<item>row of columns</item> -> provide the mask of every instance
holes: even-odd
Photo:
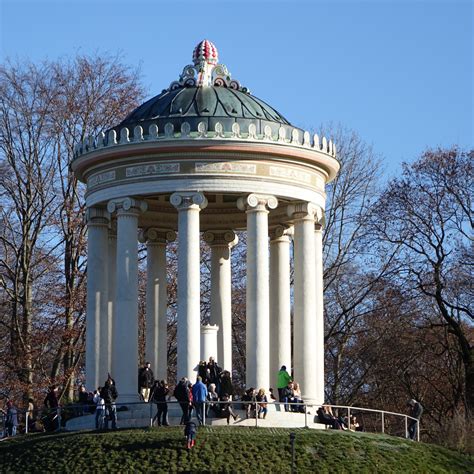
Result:
[[[246,373],[246,386],[267,388],[276,382],[274,378],[282,364],[291,367],[290,237],[294,234],[295,273],[294,282],[294,378],[300,382],[303,398],[309,402],[322,403],[324,398],[324,340],[322,307],[322,246],[321,227],[314,224],[318,209],[310,203],[300,203],[288,206],[288,215],[294,222],[294,228],[276,227],[270,237],[270,256],[268,250],[268,212],[278,206],[276,197],[251,194],[238,200],[237,206],[247,214]],[[88,210],[88,269],[86,383],[89,387],[98,386],[110,371],[118,378],[122,401],[136,400],[138,352],[138,252],[137,247],[138,215],[146,210],[146,203],[130,198],[109,201],[107,211],[93,207]],[[197,192],[171,194],[170,203],[178,209],[178,281],[177,376],[193,379],[195,366],[200,357],[200,236],[199,213],[208,204],[205,195]],[[140,233],[140,240],[147,243],[147,321],[146,357],[151,363],[158,378],[166,378],[167,366],[166,295],[166,244],[175,239],[175,232],[148,228]],[[227,370],[232,371],[231,307],[231,249],[238,241],[233,231],[213,231],[202,234],[211,249],[211,325],[218,327],[217,360]],[[115,212],[117,219],[117,237],[109,228],[109,216]]]

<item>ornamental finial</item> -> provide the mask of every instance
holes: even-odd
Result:
[[[206,39],[198,44],[195,48],[193,52],[193,64],[198,67],[202,63],[208,63],[214,65],[218,64],[218,53],[217,49],[213,43]]]
[[[198,72],[197,82],[197,86],[211,86],[212,82],[212,73],[218,61],[218,54],[217,49],[213,43],[208,40],[202,40],[195,48],[193,52],[193,63]]]
[[[218,64],[218,51],[214,44],[210,41],[205,39],[196,46],[193,51],[193,64],[185,66],[178,80],[171,83],[168,90],[171,91],[184,87],[224,87],[248,93],[251,93],[246,87],[242,87],[238,81],[231,79],[231,75],[224,64]]]

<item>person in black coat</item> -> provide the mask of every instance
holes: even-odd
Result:
[[[117,429],[117,414],[115,402],[118,396],[118,393],[113,379],[110,376],[106,381],[100,392],[100,396],[104,399],[106,412],[105,415],[105,423],[104,428],[108,430],[108,421],[111,420],[112,424],[112,429]]]
[[[167,382],[164,380],[160,381],[155,381],[152,391],[151,399],[157,406],[157,413],[153,419],[153,423],[157,422],[157,426],[169,426],[168,417],[168,413],[167,398],[169,394],[169,388]]]
[[[217,386],[217,391],[220,395],[220,378],[222,370],[222,368],[218,366],[213,357],[211,357],[210,356],[208,364],[207,362],[208,378],[208,383],[213,383]]]
[[[225,393],[229,397],[233,395],[234,395],[234,390],[231,378],[231,375],[229,371],[225,370],[221,373],[219,388],[218,392],[220,397],[224,396]]]
[[[182,425],[187,423],[189,419],[189,411],[190,405],[189,392],[188,381],[186,377],[183,377],[178,383],[175,388],[173,395],[179,403],[182,410],[182,415],[180,423]]]
[[[139,384],[139,392],[144,401],[147,402],[149,401],[151,387],[153,386],[154,380],[154,375],[152,369],[151,371],[151,366],[150,362],[146,362],[145,366],[139,370],[138,380]]]

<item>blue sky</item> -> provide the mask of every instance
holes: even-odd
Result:
[[[269,103],[295,125],[308,129],[314,128],[323,122],[338,122],[355,130],[384,157],[388,176],[398,173],[400,161],[411,161],[427,147],[458,145],[473,148],[473,1],[408,1],[261,1],[179,2],[103,0],[89,1],[0,0],[1,61],[8,57],[37,60],[71,56],[77,53],[122,54],[124,62],[133,66],[140,65],[144,82],[153,97],[179,75],[184,65],[190,63],[193,48],[202,38],[210,39],[218,48],[220,62],[226,64],[233,77],[249,88],[253,94]]]

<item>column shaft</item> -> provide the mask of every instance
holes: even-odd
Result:
[[[316,307],[315,289],[316,285],[315,278],[314,214],[305,209],[307,212],[297,212],[294,227],[294,346],[294,379],[301,384],[302,398],[309,403],[314,403],[317,399],[317,359],[319,355],[316,351],[315,343],[316,331],[315,313]]]
[[[147,278],[146,301],[146,360],[150,362],[156,378],[160,380],[166,380],[167,376],[167,288],[166,261],[166,242],[153,242],[149,240],[147,243]]]
[[[86,385],[89,390],[93,390],[98,387],[103,373],[107,371],[107,358],[103,350],[104,340],[107,336],[108,325],[107,320],[107,240],[108,224],[107,213],[101,209],[91,208],[88,212],[88,256],[87,279],[87,302],[86,325]]]
[[[115,319],[114,310],[115,312],[116,286],[116,264],[117,244],[116,229],[109,231],[107,263],[108,273],[108,352],[107,350],[108,358],[108,373],[115,373],[113,365],[113,348],[114,340],[113,336],[114,332],[113,327]],[[101,378],[101,383],[105,382]]]
[[[279,202],[273,196],[262,196],[251,194],[244,199],[240,198],[238,204],[239,208],[245,208],[247,215],[247,278],[246,301],[246,383],[247,387],[264,388],[268,390],[270,382],[269,371],[269,262],[268,235],[268,213],[267,206],[274,209]]]
[[[200,232],[199,215],[200,209],[208,203],[202,193],[174,193],[169,200],[178,210],[178,306],[177,349],[177,376],[178,380],[184,376],[194,381],[196,376],[194,370],[200,359]]]
[[[217,335],[217,354],[211,354],[222,368],[232,373],[232,301],[231,278],[231,248],[237,244],[238,238],[232,230],[225,231],[211,231],[204,233],[203,238],[211,246],[211,306],[210,323],[219,327]]]
[[[115,378],[120,399],[123,402],[138,400],[137,374],[138,368],[138,238],[138,218],[141,203],[142,210],[146,209],[146,204],[138,202],[130,198],[126,198],[122,201],[110,201],[108,207],[110,213],[118,208],[117,213],[116,297],[115,314],[115,320],[113,326],[113,365],[115,372],[111,375]]]
[[[281,234],[275,236],[270,242],[270,365],[271,383],[273,387],[277,387],[278,372],[284,364],[289,372],[292,366],[291,363],[291,312],[290,289],[290,236]]]
[[[323,404],[325,399],[325,394],[324,389],[325,385],[324,368],[325,353],[324,348],[324,305],[323,294],[324,290],[323,277],[323,233],[321,225],[317,224],[314,237],[315,243],[315,258],[316,308],[315,312],[316,318],[316,329],[314,345],[315,345],[316,356],[316,404]]]

